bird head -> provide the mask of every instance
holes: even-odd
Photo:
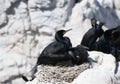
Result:
[[[62,36],[69,31],[73,29],[69,29],[67,30],[60,30],[55,33],[59,35]]]
[[[91,23],[92,27],[96,27],[97,23],[97,21],[94,17],[92,20],[91,18]]]

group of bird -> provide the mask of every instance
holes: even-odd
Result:
[[[111,55],[115,56],[116,60],[119,61],[120,61],[120,28],[119,26],[115,28],[109,29],[104,31],[102,28],[102,27],[104,24],[105,23],[101,23],[97,24],[97,21],[94,19],[91,20],[92,28],[87,31],[83,37],[82,42],[81,40],[81,45],[83,45],[89,48],[89,51],[96,50],[94,51],[99,51],[109,54],[113,54]]]
[[[82,40],[80,44],[75,47],[72,47],[72,44],[69,38],[63,35],[73,29],[65,30],[58,30],[55,34],[55,41],[49,44],[42,52],[38,58],[36,65],[34,66],[32,70],[32,74],[33,74],[35,74],[37,71],[37,66],[42,64],[45,65],[50,65],[54,66],[64,61],[71,61],[73,65],[79,65],[86,62],[90,62],[88,61],[88,57],[89,55],[87,51],[91,51],[95,50],[96,51],[100,51],[105,53],[112,54],[114,55],[117,61],[119,61],[120,60],[119,55],[120,43],[119,45],[120,37],[120,29],[118,28],[109,29],[105,31],[102,28],[102,27],[104,24],[105,23],[100,23],[98,24],[96,19],[91,19],[91,24],[92,28],[89,29],[84,35]],[[29,81],[26,77],[22,75],[22,77],[25,81]],[[34,78],[34,76],[32,75],[32,77],[30,80],[33,80]]]

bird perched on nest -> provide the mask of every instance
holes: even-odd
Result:
[[[72,46],[70,39],[68,37],[64,37],[64,34],[72,29],[68,29],[70,30],[60,30],[56,32],[55,37],[55,41],[49,44],[42,52],[38,58],[36,65],[35,65],[31,71],[32,73],[32,79],[31,80],[35,77],[33,76],[35,72],[36,74],[37,71],[37,66],[41,64],[48,65],[55,65],[59,62],[70,60],[73,58],[68,54],[69,47],[70,49]],[[26,81],[28,81],[28,79],[24,76],[21,77]]]
[[[88,63],[88,58],[89,54],[88,54],[87,50],[89,50],[89,48],[85,46],[81,45],[77,45],[76,47],[72,47],[69,51],[70,56],[72,54],[73,60],[72,58],[72,63],[78,65],[85,63]],[[71,54],[70,53],[71,51]]]
[[[68,29],[70,30],[60,30],[56,32],[55,37],[55,41],[49,44],[42,52],[38,58],[37,65],[44,64],[51,65],[55,65],[59,62],[71,59],[72,58],[68,55],[68,51],[72,46],[72,44],[69,38],[68,37],[64,37],[64,34],[72,29]]]
[[[112,46],[111,36],[112,30],[106,30],[104,33],[99,39],[96,43],[96,49],[97,51],[101,51],[105,53],[110,54],[110,53],[112,49],[113,44]]]

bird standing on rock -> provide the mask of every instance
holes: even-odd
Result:
[[[98,37],[102,36],[102,35],[104,32],[102,28],[102,26],[105,24],[103,23],[99,23],[98,25],[96,19],[91,19],[91,22],[92,28],[87,31],[83,37],[82,42],[81,40],[81,45],[83,45],[89,48],[90,51],[95,49],[95,45],[96,41],[98,38]]]
[[[110,54],[112,50],[112,48],[114,48],[111,38],[111,34],[113,30],[112,29],[110,30],[106,30],[104,33],[99,39],[96,43],[96,47],[95,50],[100,51],[105,53]]]

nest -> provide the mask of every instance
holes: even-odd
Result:
[[[38,76],[36,76],[39,81],[42,82],[55,82],[53,83],[58,82],[62,82],[62,81],[70,83],[77,77],[80,73],[89,68],[89,64],[88,63],[84,63],[84,64],[73,66],[54,66],[40,65],[38,68],[38,72],[35,74]]]

